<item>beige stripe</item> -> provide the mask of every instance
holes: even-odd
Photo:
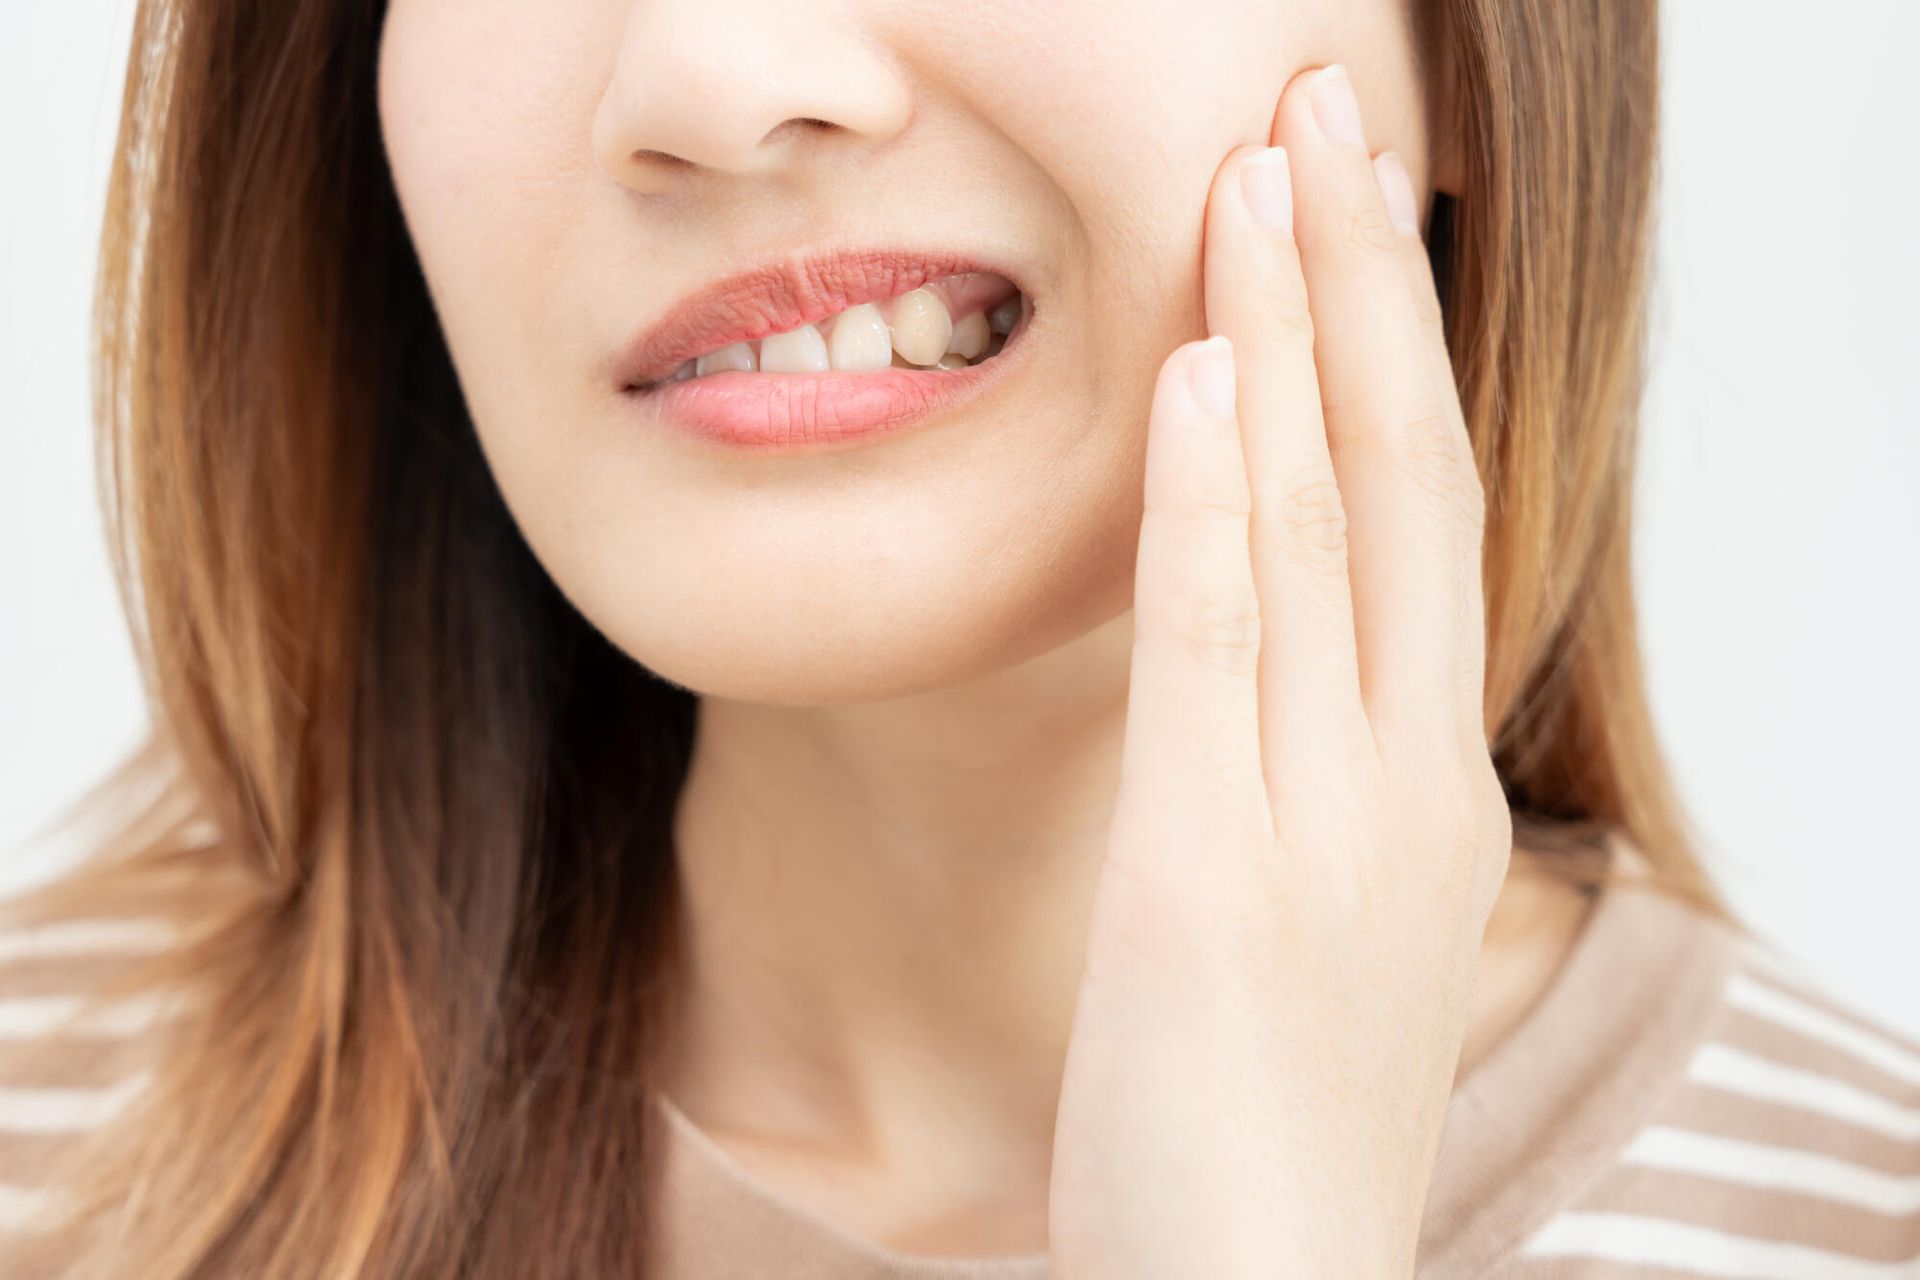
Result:
[[[75,1140],[72,1135],[0,1133],[0,1185],[35,1187],[44,1185],[57,1176],[63,1162],[74,1148]]]
[[[1903,1261],[1920,1252],[1920,1218],[1890,1216],[1780,1190],[1734,1186],[1705,1177],[1677,1171],[1621,1166],[1609,1171],[1575,1206],[1579,1210],[1647,1216],[1671,1220],[1759,1240],[1801,1244],[1860,1259],[1882,1262]]]
[[[1920,1144],[1896,1140],[1874,1132],[1853,1127],[1819,1113],[1785,1107],[1689,1082],[1667,1100],[1655,1118],[1657,1122],[1741,1140],[1765,1140],[1848,1161],[1894,1176],[1920,1176]]]
[[[90,954],[69,956],[57,955],[16,957],[0,966],[0,996],[8,1000],[27,997],[58,996],[79,996],[105,990],[110,983],[131,975],[145,957],[134,955]]]
[[[1875,1068],[1913,1088],[1920,1088],[1920,1046],[1878,1021],[1820,991],[1793,987],[1750,970],[1735,974],[1729,985],[1728,1000],[1734,1007],[1775,1022],[1871,1063]]]
[[[102,1088],[138,1071],[151,1070],[159,1065],[165,1051],[164,1037],[156,1035],[112,1037],[86,1037],[64,1036],[0,1045],[0,1085],[21,1088]]]
[[[1843,998],[1822,982],[1803,970],[1796,971],[1763,963],[1748,966],[1743,972],[1746,977],[1816,1008],[1829,1016],[1891,1044],[1911,1059],[1920,1061],[1920,1041],[1892,1024],[1888,1019],[1872,1010]]]
[[[1524,1256],[1607,1259],[1622,1264],[1621,1269],[1582,1267],[1563,1273],[1584,1280],[1598,1280],[1611,1276],[1648,1278],[1647,1267],[1665,1267],[1689,1276],[1730,1277],[1739,1280],[1912,1280],[1920,1258],[1889,1263],[1858,1259],[1804,1245],[1762,1240],[1652,1217],[1577,1213],[1560,1213],[1523,1246]]]
[[[1773,939],[1742,936],[1736,941],[1736,950],[1741,960],[1751,969],[1794,986],[1818,987],[1818,980],[1800,958],[1782,950]]]
[[[1687,1079],[1715,1088],[1787,1107],[1826,1115],[1851,1126],[1886,1136],[1898,1141],[1920,1143],[1920,1110],[1872,1091],[1860,1089],[1816,1071],[1786,1065],[1712,1041],[1699,1047],[1688,1065]]]
[[[1748,1009],[1728,1008],[1714,1033],[1714,1041],[1758,1056],[1779,1064],[1814,1072],[1898,1103],[1912,1105],[1913,1089],[1900,1079],[1869,1060]]]

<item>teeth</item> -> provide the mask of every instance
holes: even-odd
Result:
[[[946,352],[953,333],[953,323],[945,303],[931,291],[921,287],[903,295],[897,300],[892,323],[892,348],[916,365],[934,366]]]
[[[889,367],[895,354],[886,321],[874,304],[860,304],[843,313],[834,321],[827,348],[832,368],[837,371],[871,370]]]
[[[664,380],[678,382],[722,372],[817,373],[832,371],[868,371],[891,368],[960,370],[998,353],[1022,314],[1021,296],[1016,292],[986,311],[971,311],[956,323],[953,308],[974,307],[1000,292],[987,278],[961,274],[938,287],[923,287],[879,303],[861,303],[818,325],[810,324],[752,342],[739,342],[682,363]]]
[[[756,357],[751,345],[743,342],[734,344],[713,353],[698,358],[695,364],[695,376],[705,376],[711,373],[732,370],[753,372],[756,368]]]
[[[991,340],[992,335],[988,319],[984,313],[974,312],[953,325],[947,349],[951,353],[965,357],[969,361],[976,359],[985,352]]]
[[[817,327],[809,324],[787,332],[768,336],[760,342],[760,372],[794,373],[827,372],[831,367],[827,346]]]

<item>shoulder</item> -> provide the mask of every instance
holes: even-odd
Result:
[[[1699,1037],[1685,1052],[1678,1077],[1660,1082],[1629,1140],[1574,1197],[1534,1232],[1498,1274],[1503,1277],[1604,1277],[1651,1274],[1647,1268],[1671,1268],[1674,1274],[1859,1278],[1920,1276],[1920,1042],[1878,1013],[1844,997],[1760,940],[1703,921],[1700,928],[1719,934],[1729,959],[1716,978],[1717,994]]]

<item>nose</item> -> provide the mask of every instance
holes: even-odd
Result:
[[[595,113],[592,146],[598,163],[614,179],[638,190],[660,190],[684,176],[689,166],[737,175],[765,174],[793,165],[833,138],[841,144],[874,147],[904,130],[913,113],[912,85],[878,42],[866,37],[845,4],[760,0],[635,0],[629,7],[612,76]]]

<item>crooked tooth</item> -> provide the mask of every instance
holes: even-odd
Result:
[[[712,373],[734,370],[755,372],[756,360],[752,347],[746,342],[733,344],[720,350],[698,358],[694,363],[694,376],[705,376]]]
[[[827,346],[817,327],[809,324],[790,331],[761,339],[759,362],[761,372],[796,373],[827,372],[831,367]]]
[[[918,366],[934,366],[946,352],[953,333],[953,323],[947,307],[938,295],[921,287],[901,296],[896,301],[891,328],[891,342],[894,350]]]
[[[1004,335],[1009,334],[1019,319],[1021,308],[1020,294],[1016,293],[1003,301],[987,313],[989,325],[992,332]]]
[[[878,307],[872,304],[861,304],[844,311],[834,322],[826,345],[832,369],[840,371],[881,369],[892,365],[894,354],[888,326]]]
[[[955,323],[947,348],[949,353],[960,355],[971,361],[980,357],[986,350],[991,340],[992,334],[988,319],[984,313],[976,312]]]
[[[972,313],[956,323],[942,295],[922,287],[890,301],[891,319],[873,302],[856,305],[833,319],[826,336],[813,324],[762,339],[758,345],[742,342],[683,363],[668,376],[672,382],[727,371],[806,373],[875,370],[890,367],[960,369],[996,353],[1021,315],[1021,295],[1015,294],[988,311]]]

